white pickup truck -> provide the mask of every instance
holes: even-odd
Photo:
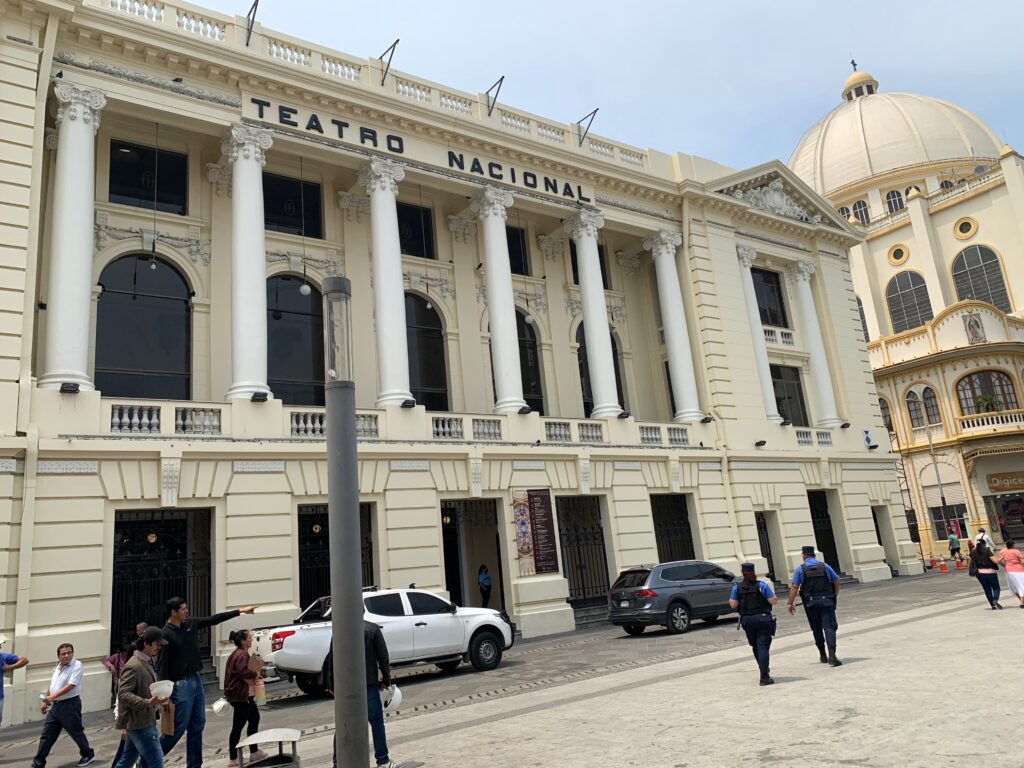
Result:
[[[499,665],[504,650],[511,648],[514,641],[514,628],[506,614],[493,609],[458,607],[427,590],[410,589],[367,589],[363,591],[364,618],[380,626],[388,647],[391,665],[395,667],[416,664],[433,664],[443,671],[452,671],[466,659],[478,670],[491,670]],[[332,630],[330,611],[330,597],[322,597],[312,604],[290,625],[255,630],[253,649],[265,663],[264,676],[286,673],[293,677],[301,691],[311,695],[322,695],[326,692],[324,671],[331,646]]]

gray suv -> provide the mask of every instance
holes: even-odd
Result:
[[[613,625],[620,626],[630,635],[641,635],[647,625],[664,625],[673,634],[687,632],[694,618],[701,618],[709,622],[715,621],[720,615],[732,612],[728,602],[735,579],[734,574],[712,563],[694,560],[687,560],[634,568],[622,572],[609,592],[609,620]]]

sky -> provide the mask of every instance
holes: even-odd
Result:
[[[882,92],[912,92],[946,99],[980,116],[1000,138],[1024,153],[1024,58],[1021,54],[1024,3],[988,0],[923,0],[904,2],[810,0],[745,0],[592,2],[524,0],[503,5],[485,0],[396,0],[354,3],[337,0],[261,0],[257,19],[265,27],[364,59],[378,56],[399,37],[392,67],[470,93],[484,92],[501,75],[506,75],[499,102],[563,123],[575,122],[597,107],[592,133],[639,147],[696,154],[739,169],[777,158],[785,162],[805,131],[840,102],[840,89],[851,70],[850,58],[879,81]],[[252,0],[192,0],[226,14],[246,15]]]

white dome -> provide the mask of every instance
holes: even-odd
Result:
[[[877,82],[866,73],[855,72],[844,86],[843,95],[847,100],[816,123],[802,138],[788,161],[789,167],[820,194],[825,195],[845,186],[903,167],[954,160],[969,164],[971,159],[991,161],[999,157],[1001,144],[989,128],[977,117],[954,104],[935,98],[909,93],[877,94]],[[853,88],[863,85],[859,94]]]

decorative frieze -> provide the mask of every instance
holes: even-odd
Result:
[[[456,293],[455,286],[448,277],[442,276],[436,276],[420,272],[408,270],[403,272],[404,278],[410,289],[423,288],[432,288],[439,292],[444,298],[454,298]]]
[[[301,252],[287,251],[266,251],[266,263],[288,262],[290,271],[298,273],[303,271],[303,266],[312,267],[332,276],[339,274],[339,262],[337,256],[338,252],[332,249],[327,251],[328,258],[323,259],[307,256],[303,256]],[[331,259],[331,254],[335,255]]]
[[[641,461],[613,461],[613,467],[615,470],[628,471],[640,471],[641,467]]]
[[[96,474],[98,470],[98,462],[94,460],[39,460],[36,467],[37,474],[69,475],[78,474]]]
[[[5,458],[0,460],[0,474],[20,474],[24,472],[24,463],[23,459]]]
[[[544,460],[514,460],[512,463],[512,467],[513,471],[543,471],[546,465]]]
[[[109,226],[107,213],[101,211],[96,213],[96,222],[94,226],[94,245],[97,252],[106,247],[111,239],[119,241],[137,238],[142,242],[142,250],[151,252],[155,244],[162,243],[185,251],[192,263],[210,264],[209,240],[200,239],[200,229],[196,226],[189,226],[187,237],[180,237],[148,228],[143,227],[125,228]]]
[[[408,459],[406,460],[392,460],[389,465],[391,471],[402,472],[400,471],[416,472],[429,471],[429,460],[418,460]]]
[[[756,209],[768,213],[816,225],[821,223],[822,219],[821,214],[811,214],[785,192],[783,180],[776,178],[766,185],[745,190],[739,189],[732,191],[731,196],[736,199],[746,203]]]
[[[528,305],[531,310],[535,310],[545,315],[547,311],[547,302],[546,297],[543,291],[539,289],[535,290],[531,290],[519,288],[514,288],[513,293],[517,300]]]
[[[233,462],[233,472],[237,474],[278,473],[283,473],[285,465],[284,460],[237,460]]]

